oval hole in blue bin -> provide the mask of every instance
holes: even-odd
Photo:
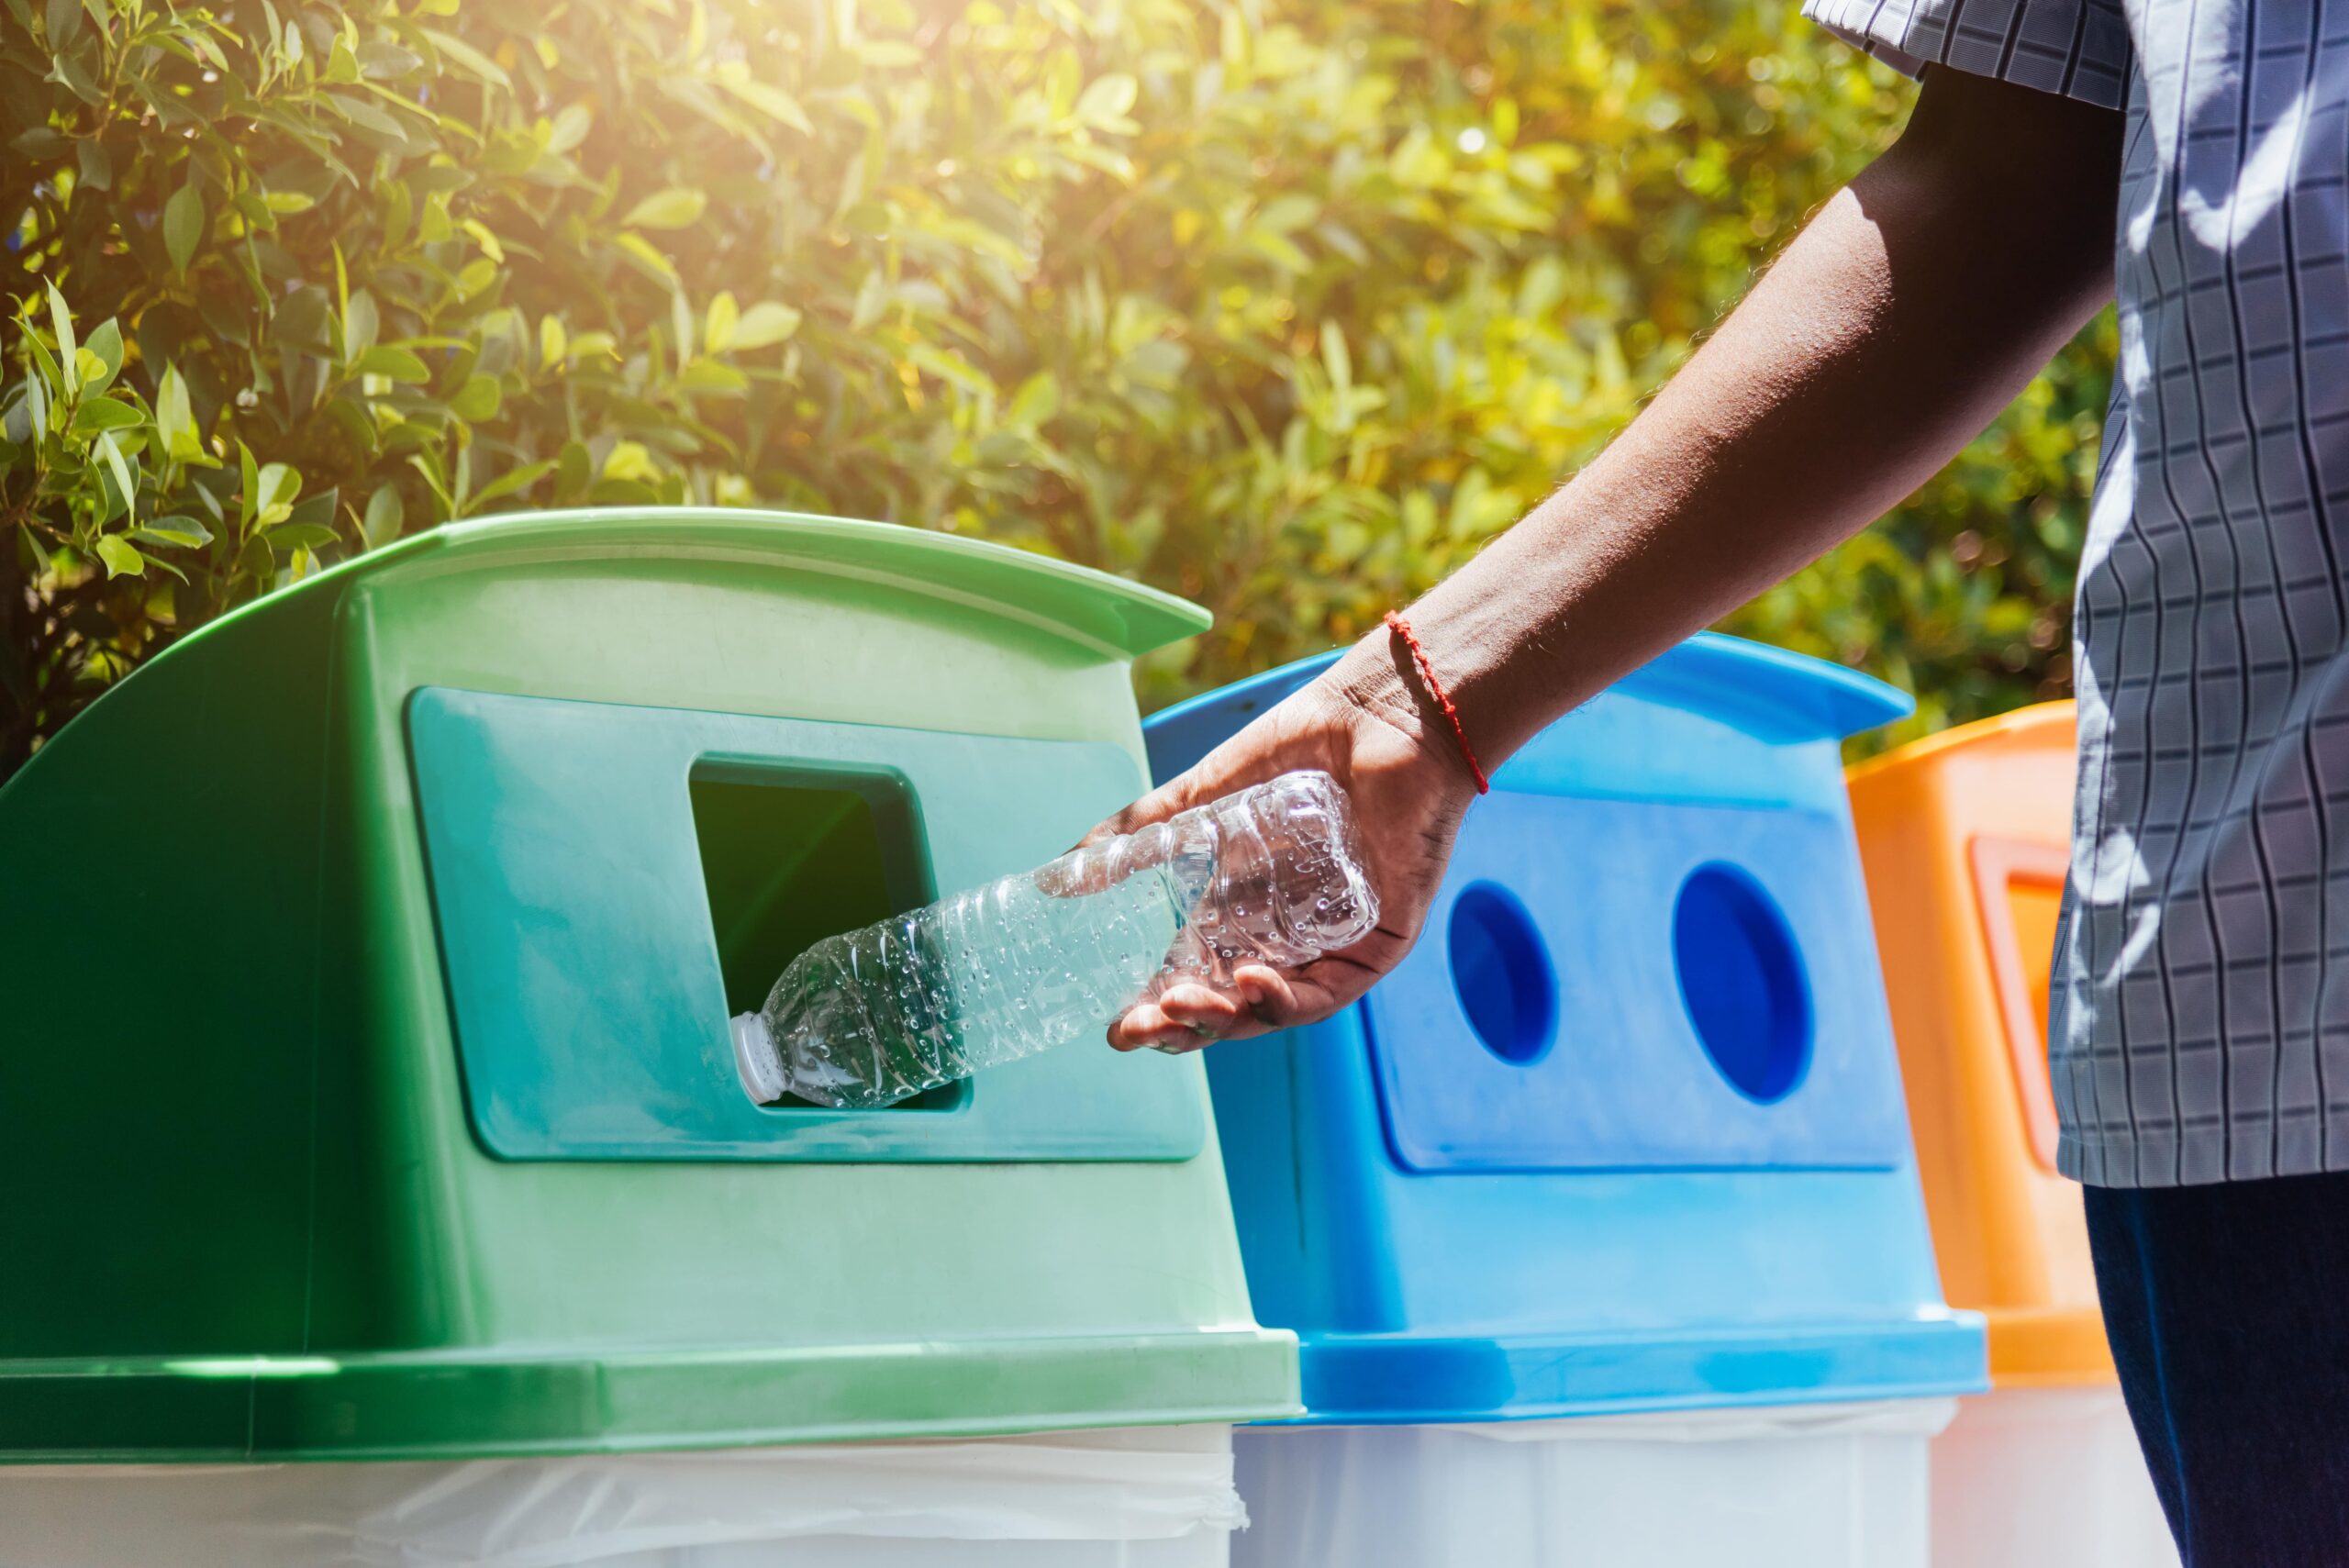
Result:
[[[1765,1105],[1783,1099],[1798,1085],[1809,1063],[1813,1031],[1809,984],[1798,950],[1780,909],[1749,874],[1725,863],[1698,866],[1683,884],[1674,909],[1674,942],[1676,975],[1686,1008],[1705,1050],[1718,1070],[1745,1096]]]
[[[1522,1065],[1541,1060],[1553,1042],[1556,1020],[1556,983],[1546,951],[1529,915],[1514,897],[1497,885],[1479,883],[1464,890],[1453,903],[1448,928],[1449,958],[1456,994],[1479,1040],[1501,1060]]]

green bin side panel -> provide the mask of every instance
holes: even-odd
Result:
[[[304,1328],[309,1182],[315,1162],[312,1051],[322,933],[333,917],[318,881],[330,749],[321,723],[333,681],[332,600],[311,595],[216,628],[200,661],[165,655],[110,693],[0,789],[0,1358],[85,1351],[260,1350],[296,1344]],[[222,754],[267,759],[265,765],[219,769]]]
[[[739,777],[891,774],[912,799],[934,885],[948,892],[989,881],[1009,857],[1044,859],[1066,845],[1037,832],[1111,811],[1144,788],[1130,752],[1111,743],[1041,740],[544,699],[428,687],[410,697],[407,725],[441,944],[473,1128],[488,1151],[507,1159],[1190,1160],[1204,1147],[1205,1117],[1191,1076],[1163,1059],[1119,1056],[1096,1039],[985,1072],[952,1109],[848,1112],[756,1106],[737,1074],[688,784],[696,769],[721,763]]]

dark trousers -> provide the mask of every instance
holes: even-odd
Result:
[[[2086,1210],[2102,1307],[2127,1406],[2187,1568],[2310,1568],[2349,1564],[2349,1173],[2166,1189],[2086,1188]]]

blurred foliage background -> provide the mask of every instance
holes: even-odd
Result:
[[[109,682],[224,608],[410,529],[513,507],[668,501],[823,510],[985,536],[1143,579],[1208,604],[1217,630],[1142,669],[1146,706],[1350,639],[1464,560],[1596,451],[1818,204],[1898,132],[1910,86],[1804,23],[1786,0],[0,0],[0,291],[21,303],[0,328],[0,779]],[[2099,325],[1945,473],[1881,526],[1734,617],[1729,628],[1867,669],[1919,692],[1913,732],[2067,691],[2067,610],[2111,348]]]

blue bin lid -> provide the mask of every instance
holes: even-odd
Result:
[[[1496,772],[1494,795],[1475,804],[1418,947],[1364,1002],[1319,1026],[1206,1056],[1252,1295],[1261,1319],[1299,1332],[1308,1421],[1466,1420],[1967,1392],[1986,1385],[1983,1325],[1941,1301],[1842,779],[1840,740],[1911,711],[1908,696],[1858,673],[1740,639],[1706,633],[1654,660],[1535,739]],[[1330,667],[1328,652],[1164,709],[1144,725],[1154,777],[1172,777]],[[1803,1033],[1791,1052],[1768,1017],[1776,1007]]]
[[[1704,709],[1771,740],[1840,740],[1904,717],[1915,710],[1910,695],[1864,673],[1783,650],[1719,633],[1703,631],[1618,682],[1611,693]],[[1306,685],[1342,656],[1341,649],[1301,659],[1170,706],[1147,719],[1145,734],[1152,776],[1162,782],[1192,765],[1241,728]]]

